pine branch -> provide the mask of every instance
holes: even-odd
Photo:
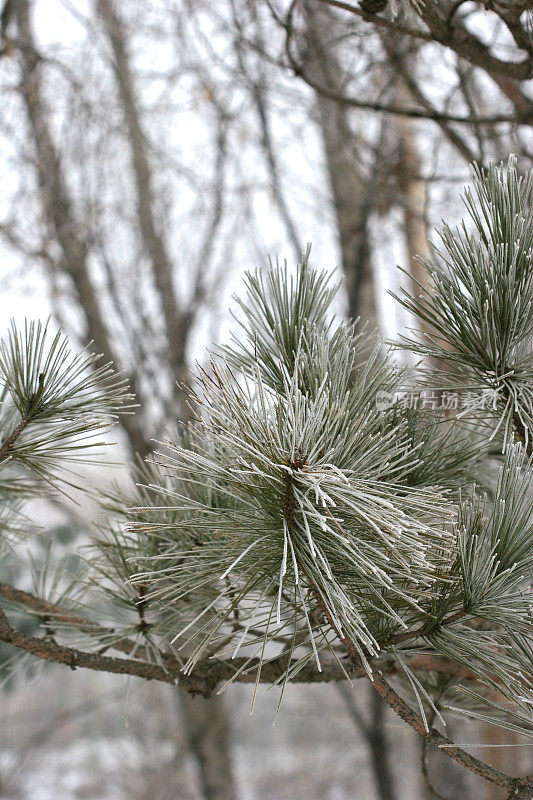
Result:
[[[444,618],[436,625],[434,620],[428,620],[425,624],[414,630],[406,631],[394,634],[386,638],[381,644],[384,649],[398,644],[402,644],[411,641],[422,638],[435,629],[435,627],[445,627],[449,625],[453,625],[463,619],[469,613],[464,609],[460,609]]]
[[[533,240],[533,174],[518,175],[515,156],[510,156],[507,167],[490,165],[488,169],[473,168],[473,191],[467,189],[463,197],[470,219],[468,228],[466,219],[455,232],[446,223],[440,232],[442,248],[435,251],[442,264],[421,261],[430,278],[430,287],[422,287],[419,296],[411,297],[405,292],[397,300],[423,322],[429,332],[417,339],[402,336],[400,346],[447,365],[449,371],[436,376],[444,385],[457,391],[473,387],[494,393],[497,406],[485,410],[485,416],[492,414],[496,421],[496,429],[503,432],[504,444],[513,435],[525,445],[529,457],[533,452],[533,358],[531,347],[533,328],[533,273],[531,267]]]
[[[69,631],[77,630],[105,643],[105,649],[111,649],[127,655],[135,654],[136,658],[121,667],[130,674],[166,682],[178,681],[186,691],[199,691],[203,681],[202,695],[211,693],[220,682],[229,680],[234,674],[235,669],[239,673],[235,680],[245,683],[255,682],[258,661],[253,659],[234,659],[231,666],[219,659],[209,659],[199,662],[194,672],[194,683],[189,683],[188,677],[182,673],[182,663],[170,654],[162,651],[158,654],[162,665],[162,672],[144,672],[142,665],[153,666],[148,660],[148,653],[142,645],[126,637],[116,638],[114,629],[104,627],[82,616],[5,583],[0,583],[0,598],[35,613],[53,627],[62,626]],[[443,658],[427,655],[418,655],[409,659],[409,668],[423,672],[441,672],[457,678],[474,679],[474,675],[466,669]],[[17,632],[9,626],[11,639],[4,638],[9,630],[4,621],[4,627],[0,629],[0,638],[42,659],[56,661],[70,665],[65,652],[60,659],[57,651],[46,648],[50,639],[36,639],[31,641],[12,636]],[[293,680],[300,683],[321,683],[346,680],[346,674],[335,663],[324,665],[320,673],[311,665],[299,670]],[[287,666],[287,653],[264,663],[261,675],[261,683],[275,683],[284,675],[287,668],[291,669],[298,663],[296,659],[291,660]],[[76,665],[116,673],[116,668],[107,669],[108,661],[86,660],[81,656],[102,656],[102,651],[87,653],[67,647],[70,652],[80,653]],[[378,660],[381,670],[387,674],[396,675],[402,670],[397,662],[386,654]],[[350,678],[354,680],[366,677],[366,673],[361,666],[350,671]],[[245,666],[247,671],[240,671]]]
[[[138,563],[126,576],[135,584],[149,587],[150,602],[164,610],[166,631],[196,644],[185,669],[192,670],[204,652],[217,652],[217,637],[227,646],[264,646],[283,641],[306,650],[302,660],[334,648],[316,601],[318,593],[335,625],[330,630],[342,629],[359,648],[362,661],[401,644],[408,679],[411,649],[419,638],[431,656],[455,662],[465,679],[475,677],[520,705],[529,671],[524,653],[509,642],[514,630],[525,637],[530,629],[526,597],[521,597],[520,579],[529,562],[527,487],[522,478],[521,450],[508,451],[496,503],[506,514],[482,524],[462,501],[451,507],[463,515],[458,528],[448,531],[448,502],[434,488],[440,477],[457,471],[465,461],[451,442],[425,427],[424,417],[394,411],[390,416],[375,413],[375,393],[398,386],[399,374],[371,356],[354,370],[360,342],[352,327],[325,323],[332,295],[323,276],[316,276],[305,257],[293,282],[286,268],[272,267],[266,274],[249,276],[243,335],[222,352],[250,381],[242,385],[228,367],[215,365],[200,377],[196,404],[201,413],[190,439],[171,446],[163,461],[167,483],[156,477],[150,488],[161,500],[139,510],[134,529],[153,546],[154,535],[161,536],[162,552],[134,550],[128,560]],[[231,635],[230,621],[238,611],[240,623]]]
[[[38,384],[37,391],[30,396],[27,409],[23,415],[19,424],[15,429],[5,440],[0,447],[0,463],[11,454],[12,449],[18,438],[29,424],[35,419],[39,412],[41,403],[41,398],[44,391],[44,383],[45,377],[44,373],[40,373],[38,379]]]
[[[0,444],[0,465],[16,469],[26,477],[31,472],[41,480],[54,484],[67,481],[66,475],[60,476],[58,469],[63,463],[73,458],[82,459],[95,436],[110,428],[119,413],[131,411],[131,396],[127,392],[125,380],[114,373],[109,364],[102,364],[100,357],[88,351],[73,354],[60,330],[54,337],[49,334],[48,325],[31,322],[25,324],[24,331],[18,331],[13,322],[7,337],[0,342],[0,435],[6,436]]]
[[[0,606],[0,640],[42,660],[64,664],[75,670],[79,667],[101,672],[134,676],[147,680],[154,680],[178,686],[193,694],[201,694],[205,697],[211,696],[221,682],[226,682],[232,678],[236,667],[241,671],[237,680],[243,683],[255,683],[257,664],[247,659],[238,659],[231,665],[219,660],[198,662],[196,669],[192,675],[184,674],[180,663],[174,659],[165,658],[163,666],[136,659],[111,657],[61,645],[49,638],[39,638],[17,632],[10,624],[2,608]],[[294,681],[299,682],[325,683],[346,679],[346,674],[334,664],[325,668],[320,674],[312,667],[300,669]],[[261,682],[274,683],[284,675],[287,667],[287,658],[280,659],[263,664]],[[117,643],[117,649],[122,649],[121,643]],[[363,676],[354,673],[354,678]],[[251,667],[246,672],[243,667]]]
[[[379,355],[379,342],[370,350],[353,324],[336,324],[329,311],[334,294],[325,274],[311,270],[308,252],[292,278],[286,265],[249,275],[240,335],[221,351],[225,360],[201,371],[193,398],[197,417],[135,480],[138,485],[129,495],[110,492],[103,501],[111,518],[95,546],[83,583],[88,605],[73,604],[66,591],[56,605],[41,598],[47,591],[38,587],[33,595],[0,583],[0,598],[40,618],[45,637],[21,635],[0,613],[0,639],[40,659],[171,683],[208,696],[233,681],[274,683],[284,689],[288,681],[313,683],[367,677],[375,690],[420,736],[472,771],[524,799],[532,779],[518,780],[474,758],[427,724],[426,705],[444,722],[432,696],[446,682],[446,709],[529,733],[533,697],[531,596],[527,582],[533,556],[530,462],[533,414],[532,322],[533,178],[519,180],[512,160],[506,173],[493,169],[475,176],[476,195],[466,194],[475,232],[443,230],[448,272],[429,266],[436,287],[423,299],[403,301],[434,327],[428,339],[408,346],[459,366],[453,377],[498,389],[499,419],[492,436],[504,425],[504,457],[490,504],[473,489],[460,495],[468,470],[487,450],[480,432],[453,419],[442,434],[424,413],[395,406],[380,411],[376,398],[392,396],[405,386],[406,372]],[[58,455],[78,451],[76,436],[100,426],[123,405],[123,391],[105,367],[101,378],[112,381],[109,397],[97,381],[85,386],[87,361],[71,361],[63,343],[46,350],[41,329],[29,329],[24,338],[14,333],[0,351],[0,369],[12,404],[4,410],[9,462],[39,468],[40,448],[51,470]],[[420,714],[382,677],[394,675],[418,702]],[[68,646],[70,636],[87,636],[86,649]],[[31,416],[39,436],[28,436],[26,417]],[[97,609],[113,626],[95,623]],[[454,679],[463,695],[454,705]],[[522,443],[511,443],[511,424]]]
[[[512,777],[469,754],[434,728],[429,728],[423,721],[397,693],[383,677],[382,672],[372,664],[372,658],[365,659],[365,672],[373,688],[393,711],[429,743],[441,748],[450,757],[471,771],[489,781],[514,792],[513,796],[522,800],[530,800],[533,789],[533,775],[522,779]],[[363,668],[359,646],[355,645],[342,629],[336,624],[329,611],[318,588],[311,584],[319,606],[329,623],[348,652],[354,668]]]
[[[32,421],[32,415],[24,415],[20,422],[14,430],[4,441],[0,447],[0,463],[11,454],[12,449],[18,438]]]
[[[374,689],[393,710],[429,743],[441,747],[446,747],[446,754],[471,771],[489,781],[505,787],[518,798],[529,798],[533,787],[533,776],[529,779],[516,779],[472,756],[434,729],[429,727],[391,687],[372,663],[372,653],[362,651],[360,642],[355,643],[334,618],[327,598],[299,561],[298,568],[307,577],[312,592],[322,613],[349,655],[354,668],[363,668]],[[293,533],[294,521],[294,492],[293,477],[294,471],[302,468],[303,464],[299,462],[290,465],[293,472],[288,472],[285,482],[284,505],[284,516],[289,533]],[[450,616],[447,622],[452,624],[460,619],[465,612],[461,611]]]
[[[493,767],[468,753],[434,728],[427,729],[423,721],[397,693],[377,670],[373,670],[370,680],[373,688],[397,715],[406,722],[421,736],[429,743],[444,751],[447,755],[472,772],[489,781],[505,788],[518,800],[530,800],[533,789],[533,776],[527,776],[523,778],[515,778]]]
[[[21,606],[43,618],[47,618],[55,625],[62,624],[94,637],[102,641],[112,638],[112,649],[128,654],[135,651],[142,656],[144,652],[133,641],[126,638],[116,638],[114,629],[102,626],[69,610],[27,592],[17,589],[9,584],[0,583],[0,596],[11,603]]]

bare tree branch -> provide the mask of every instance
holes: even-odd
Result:
[[[350,127],[345,105],[317,91],[317,102],[319,118],[327,161],[328,173],[338,224],[338,233],[348,297],[349,315],[353,318],[361,317],[371,329],[379,328],[377,315],[374,277],[372,269],[369,235],[369,219],[376,199],[371,180],[356,155],[357,139]],[[337,95],[340,83],[340,70],[336,52],[325,44],[333,22],[327,9],[309,5],[305,7],[305,39],[309,55],[309,72],[313,84],[317,81],[331,89],[332,94]]]
[[[234,2],[232,2],[232,12],[237,34],[235,38],[235,48],[241,72],[246,79],[249,86],[259,122],[261,133],[261,141],[269,172],[273,195],[282,220],[297,260],[301,257],[303,250],[283,192],[279,165],[272,137],[267,98],[268,87],[263,65],[263,56],[259,59],[252,70],[248,69],[245,60],[243,44],[244,40],[242,27],[238,18]],[[260,53],[264,53],[264,44],[261,37],[260,24],[257,18],[255,2],[251,6],[255,27],[254,50]],[[254,73],[258,75],[257,80],[251,77]]]
[[[191,310],[181,309],[177,301],[173,278],[173,267],[163,234],[157,230],[154,213],[153,176],[146,150],[146,143],[136,99],[130,63],[124,38],[122,24],[111,0],[98,0],[97,7],[113,52],[113,65],[117,81],[118,91],[128,132],[128,142],[131,148],[132,163],[135,180],[138,217],[143,243],[151,264],[165,323],[167,342],[167,358],[177,382],[184,379],[186,368],[186,348],[192,321]]]
[[[399,22],[389,20],[385,23],[383,18],[372,16],[372,24],[394,29],[400,33],[435,42],[449,48],[466,60],[490,73],[520,81],[531,79],[533,72],[533,58],[529,55],[521,61],[507,61],[499,58],[490,52],[490,49],[473,34],[467,30],[456,14],[450,17],[449,11],[452,4],[438,0],[426,0],[419,8],[418,14],[429,30],[429,39],[426,32],[415,33],[412,29],[407,29]],[[336,0],[314,0],[327,5],[331,5],[368,20],[368,16],[355,6]],[[513,35],[518,45],[531,53],[528,35],[521,27],[519,22],[513,19],[515,27]],[[505,21],[505,15],[501,10],[498,15]]]
[[[39,72],[39,61],[30,25],[28,0],[20,0],[16,5],[16,17],[20,38],[29,46],[20,50],[22,73],[22,93],[28,116],[38,157],[37,168],[42,201],[47,219],[63,255],[62,264],[72,279],[80,305],[84,313],[89,339],[93,341],[96,351],[103,354],[105,359],[119,366],[119,361],[110,340],[89,271],[87,245],[77,224],[65,183],[61,160],[50,133],[47,111],[43,103]],[[136,415],[126,415],[121,421],[134,450],[144,455],[150,450]],[[135,386],[129,376],[134,391]]]
[[[412,97],[418,103],[431,115],[435,112],[431,102],[427,97],[410,69],[404,51],[398,47],[398,41],[392,37],[382,36],[382,42],[392,67],[399,74]],[[453,121],[440,116],[432,117],[438,124],[444,135],[469,164],[475,160],[475,155],[464,139],[448,124]],[[479,127],[481,123],[476,115],[468,118],[473,126]]]

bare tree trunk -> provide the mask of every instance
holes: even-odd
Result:
[[[377,791],[381,800],[396,800],[395,782],[393,777],[389,746],[387,740],[385,730],[385,723],[386,707],[379,695],[368,687],[370,707],[370,722],[366,721],[356,705],[353,689],[344,683],[339,683],[337,687],[338,693],[342,696],[349,714],[356,727],[366,741],[372,764],[373,776]]]
[[[284,194],[282,175],[273,137],[269,106],[269,84],[263,55],[258,57],[257,53],[263,54],[265,50],[260,20],[258,15],[257,0],[243,5],[242,10],[248,13],[254,24],[254,46],[257,51],[252,62],[247,60],[247,50],[244,46],[243,22],[237,14],[237,6],[232,0],[231,4],[235,34],[234,46],[241,73],[248,86],[258,120],[260,133],[260,142],[268,171],[273,198],[286,231],[288,241],[292,248],[297,262],[302,258],[303,248],[298,235],[296,226]]]
[[[372,190],[354,157],[357,143],[349,126],[346,107],[317,92],[316,99],[327,161],[328,173],[338,225],[338,232],[347,292],[350,316],[368,320],[370,329],[379,328],[375,298],[375,292],[368,233],[368,227],[373,198]],[[330,35],[332,18],[329,10],[306,3],[305,8],[307,25],[306,38],[308,53],[306,68],[309,74],[315,72],[317,81],[335,91],[339,88],[341,73],[333,52],[326,42]]]
[[[398,120],[399,136],[399,147],[397,173],[401,199],[409,271],[413,279],[412,292],[420,293],[420,284],[426,287],[428,278],[426,271],[417,258],[429,259],[430,253],[425,216],[426,196],[426,185],[421,177],[422,169],[416,141],[416,136],[412,120],[403,117]]]
[[[386,707],[382,700],[376,692],[370,690],[371,718],[371,724],[369,730],[370,753],[373,765],[373,772],[381,800],[396,800],[396,792],[392,769],[390,747],[386,737],[385,728],[385,719]]]
[[[190,752],[197,764],[202,800],[236,800],[237,796],[231,762],[231,731],[225,706],[220,696],[207,700],[200,696],[193,696],[183,691],[179,691],[178,696],[182,719]]]
[[[113,53],[113,66],[116,78],[119,99],[127,130],[137,199],[137,217],[144,249],[150,261],[154,278],[161,304],[167,337],[167,358],[176,381],[182,382],[186,373],[186,350],[192,321],[187,309],[181,308],[177,301],[173,278],[173,268],[165,239],[156,222],[152,171],[146,150],[146,141],[142,126],[122,23],[115,9],[113,0],[97,0],[97,10]],[[182,401],[179,408],[185,418],[188,414],[186,406]],[[178,401],[183,398],[178,392]]]
[[[399,117],[396,121],[394,129],[397,133],[398,147],[396,169],[397,187],[399,191],[398,203],[401,208],[403,216],[407,270],[412,277],[411,293],[417,296],[429,289],[431,283],[429,275],[419,259],[428,260],[432,259],[426,220],[426,208],[427,188],[422,176],[423,171],[416,133],[416,122],[406,117]],[[416,59],[416,51],[399,51],[395,44],[389,42],[386,49],[389,54],[394,52],[394,59],[401,58],[406,72],[410,69],[411,63]],[[408,87],[402,82],[397,86],[396,95],[399,102],[408,107],[413,100]],[[431,334],[431,326],[419,320],[414,322],[414,326],[419,326],[422,333]],[[438,360],[427,358],[427,364],[437,370],[443,366]]]
[[[413,121],[405,117],[400,117],[397,122],[398,139],[397,184],[400,193],[399,202],[403,215],[407,269],[412,278],[411,293],[417,297],[430,286],[429,276],[419,259],[429,260],[431,255],[425,216],[426,196],[426,185],[421,177],[422,169]],[[430,333],[432,328],[423,321],[418,321],[414,324],[424,333]],[[403,97],[406,93],[401,86],[398,96]],[[431,359],[427,363],[434,363]],[[435,361],[434,366],[439,366]]]
[[[25,104],[36,154],[37,174],[43,211],[52,237],[57,241],[62,259],[60,266],[71,278],[87,326],[87,339],[93,341],[95,350],[120,368],[120,364],[110,340],[98,301],[97,292],[91,280],[88,263],[88,250],[81,226],[76,220],[67,191],[60,157],[50,133],[47,110],[42,98],[39,70],[39,56],[31,30],[28,0],[17,0],[15,7],[19,38],[22,44],[20,51],[22,75],[22,96]],[[135,415],[124,415],[121,420],[133,450],[144,456],[147,452],[147,441]],[[132,387],[135,392],[135,383],[133,375],[127,375]]]
[[[343,270],[348,298],[349,317],[355,318],[360,317],[364,323],[368,321],[370,330],[379,328],[375,297],[375,288],[370,253],[368,234],[368,227],[371,203],[360,176],[354,167],[353,160],[346,148],[336,111],[331,102],[323,97],[318,100],[328,166],[328,172],[335,205],[342,256]]]

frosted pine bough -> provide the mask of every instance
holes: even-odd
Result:
[[[519,178],[513,158],[507,167],[473,172],[475,194],[466,196],[471,222],[457,231],[443,228],[440,266],[428,264],[432,285],[418,297],[401,299],[431,330],[402,344],[443,365],[441,371],[403,369],[363,328],[334,322],[330,308],[336,289],[304,259],[294,275],[279,265],[249,275],[237,334],[198,375],[190,397],[195,416],[152,462],[137,469],[130,494],[111,492],[103,500],[110,518],[80,576],[44,598],[38,586],[33,597],[0,583],[0,597],[46,615],[45,631],[53,620],[55,641],[19,636],[0,609],[0,639],[41,658],[182,684],[187,690],[208,693],[234,680],[269,681],[284,687],[288,681],[367,677],[383,699],[429,743],[446,748],[449,756],[522,799],[531,795],[532,779],[515,779],[471,756],[431,727],[458,713],[494,723],[530,737],[532,729],[532,497],[531,486],[533,282],[531,264],[533,238],[532,177]],[[28,327],[23,338],[15,333],[3,345],[0,367],[2,386],[2,498],[8,511],[17,493],[35,494],[44,479],[56,487],[62,478],[54,468],[80,451],[80,437],[98,432],[130,400],[107,368],[95,369],[92,358],[75,360],[60,339],[47,346],[40,328]],[[376,396],[414,386],[497,393],[497,405],[448,416],[420,407],[376,408]],[[16,549],[17,532],[6,515],[1,540]],[[386,682],[392,673],[402,695]],[[86,385],[81,377],[89,369],[94,377]]]
[[[199,377],[192,401],[198,417],[180,443],[171,443],[157,460],[166,485],[148,485],[163,518],[142,519],[140,545],[158,540],[157,553],[135,556],[146,567],[129,578],[171,620],[167,635],[185,656],[184,672],[191,673],[202,658],[222,658],[228,665],[241,655],[232,680],[253,668],[259,681],[263,663],[282,659],[287,668],[277,682],[283,685],[311,662],[334,661],[349,675],[355,656],[369,673],[392,653],[425,722],[427,708],[440,715],[443,707],[526,731],[531,730],[532,673],[530,572],[532,548],[529,464],[523,445],[530,443],[531,337],[531,179],[520,181],[512,159],[508,168],[473,173],[478,197],[466,197],[478,233],[443,233],[449,272],[429,266],[435,287],[424,301],[403,301],[436,327],[436,336],[408,346],[462,367],[451,374],[416,373],[422,384],[481,390],[497,387],[500,400],[492,421],[474,412],[449,419],[423,409],[376,410],[376,394],[404,389],[410,376],[387,355],[384,359],[365,330],[331,321],[330,306],[335,291],[305,257],[294,277],[280,265],[248,275],[240,332]],[[415,672],[409,664],[424,655],[443,657],[463,666],[470,679],[443,687],[439,672]],[[503,462],[492,502],[483,497],[489,448],[493,459]],[[511,355],[521,368],[509,369]],[[493,376],[503,374],[503,389]]]
[[[376,349],[353,374],[365,333],[357,335],[351,325],[325,331],[307,321],[306,307],[321,298],[317,322],[326,312],[333,293],[326,292],[325,277],[312,272],[306,259],[299,268],[291,291],[286,268],[273,267],[264,278],[258,273],[248,279],[250,309],[254,309],[257,327],[246,326],[247,341],[259,355],[261,343],[270,356],[264,366],[245,349],[228,351],[226,360],[202,374],[194,405],[200,409],[194,448],[172,444],[164,465],[176,484],[160,492],[181,516],[171,530],[166,521],[162,523],[167,548],[163,560],[138,578],[150,585],[154,597],[167,603],[193,597],[196,590],[209,584],[215,596],[177,636],[179,642],[192,628],[195,647],[186,664],[188,669],[234,627],[237,651],[248,641],[248,629],[261,623],[266,630],[259,648],[285,634],[299,637],[306,630],[310,652],[303,657],[302,663],[313,654],[320,669],[319,649],[329,648],[330,635],[316,615],[318,596],[338,631],[344,630],[355,642],[361,659],[377,654],[381,634],[408,626],[404,618],[421,613],[442,563],[455,557],[455,539],[450,524],[453,511],[447,492],[436,486],[419,486],[409,480],[419,461],[406,421],[376,414],[375,392],[398,387],[402,372],[378,361]],[[272,334],[268,318],[260,328],[261,302],[265,310],[275,308],[281,330]],[[181,552],[185,541],[196,538],[198,547]],[[243,369],[242,381],[233,374],[230,363]],[[173,555],[180,558],[174,567],[164,565]]]

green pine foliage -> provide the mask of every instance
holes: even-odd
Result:
[[[272,660],[282,664],[281,687],[313,662],[318,670],[333,662],[349,675],[355,651],[368,674],[388,656],[400,665],[399,680],[424,719],[459,713],[530,733],[533,697],[531,573],[533,554],[530,452],[532,429],[533,236],[532,177],[519,178],[512,158],[507,166],[474,171],[474,192],[465,194],[471,223],[454,232],[444,226],[439,264],[426,264],[432,285],[422,296],[401,301],[425,323],[427,332],[402,344],[443,366],[441,372],[407,369],[363,328],[335,320],[331,309],[336,287],[304,257],[294,273],[277,264],[247,276],[245,300],[239,301],[238,333],[197,375],[189,396],[196,417],[160,449],[152,463],[135,467],[130,491],[111,490],[103,500],[110,522],[97,535],[81,581],[83,590],[70,605],[85,621],[81,628],[86,646],[104,650],[128,638],[138,656],[163,665],[171,653],[190,674],[201,659],[217,659],[234,668],[232,681]],[[87,357],[71,358],[61,337],[45,348],[43,329],[29,326],[23,336],[13,331],[0,353],[3,387],[1,451],[10,470],[58,482],[56,462],[78,456],[81,436],[95,434],[127,401],[122,383]],[[426,387],[495,392],[495,406],[452,413],[394,402],[379,406],[375,398],[390,397],[416,384]],[[413,658],[435,656],[464,668],[462,676],[413,670]],[[500,449],[498,480],[489,494],[475,488],[487,484],[486,463],[495,441]],[[56,630],[69,637],[74,626],[57,620]],[[15,483],[6,482],[3,496],[17,495]]]
[[[24,331],[18,331],[13,323],[8,336],[0,344],[0,468],[7,468],[9,480],[0,484],[0,491],[7,492],[18,476],[29,477],[56,485],[71,481],[61,469],[66,464],[94,454],[89,451],[103,442],[97,439],[116,418],[118,412],[127,410],[126,405],[131,399],[126,390],[126,381],[115,375],[110,365],[100,364],[100,358],[88,351],[78,354],[72,353],[67,340],[60,331],[54,336],[50,336],[47,325],[31,322],[26,324]]]
[[[30,497],[43,497],[76,486],[75,464],[98,461],[98,451],[105,443],[104,435],[116,422],[118,414],[132,410],[132,396],[128,394],[125,380],[114,373],[110,365],[101,364],[101,358],[88,350],[77,354],[73,353],[65,336],[59,330],[54,336],[39,322],[29,322],[20,332],[13,323],[7,336],[0,345],[0,556],[4,555],[29,533],[35,533],[38,527],[23,516],[23,502]]]
[[[98,451],[105,443],[104,435],[116,421],[118,413],[130,410],[132,397],[128,394],[125,381],[90,351],[74,354],[61,331],[51,336],[47,325],[29,322],[21,332],[13,324],[6,338],[0,342],[0,559],[13,558],[17,545],[26,538],[39,532],[39,525],[24,514],[24,501],[35,497],[42,498],[81,485],[75,474],[75,464],[98,461]],[[43,574],[51,572],[48,558]],[[35,580],[38,571],[30,564]]]
[[[138,579],[149,583],[154,597],[168,602],[194,596],[201,587],[210,586],[214,597],[208,606],[202,604],[197,618],[175,634],[177,638],[194,636],[195,645],[187,663],[189,669],[221,637],[227,647],[235,613],[240,616],[234,639],[239,651],[247,642],[247,628],[261,618],[266,619],[264,640],[257,643],[258,652],[289,629],[298,634],[307,631],[310,649],[301,664],[313,654],[320,665],[318,652],[329,645],[331,633],[317,616],[316,592],[338,628],[349,632],[363,659],[379,651],[379,631],[405,627],[404,614],[421,613],[423,600],[434,581],[445,552],[451,559],[455,546],[450,527],[439,523],[452,519],[452,503],[440,486],[419,486],[411,479],[419,458],[406,420],[392,418],[387,424],[376,410],[375,398],[377,391],[393,391],[400,386],[402,371],[378,359],[376,348],[354,374],[359,342],[352,326],[321,327],[315,323],[328,309],[324,302],[320,317],[307,326],[305,308],[315,302],[317,287],[325,282],[303,260],[292,288],[286,271],[273,266],[262,284],[257,276],[249,278],[249,287],[259,299],[268,285],[266,308],[273,309],[261,325],[260,305],[251,308],[246,339],[254,338],[257,356],[246,343],[241,352],[232,348],[227,357],[244,369],[239,379],[223,361],[200,375],[194,399],[199,412],[194,445],[172,443],[161,463],[174,482],[158,490],[171,509],[181,515],[170,527],[166,519],[162,524],[169,545],[160,560]],[[176,566],[169,565],[169,555],[176,557]],[[331,302],[332,293],[320,295]],[[189,549],[194,537],[199,545]],[[259,356],[267,352],[266,364]]]
[[[511,156],[506,170],[492,165],[485,171],[477,167],[473,168],[473,191],[467,188],[464,198],[470,224],[465,221],[455,231],[445,224],[440,233],[441,247],[435,251],[440,263],[422,262],[430,277],[430,287],[421,287],[415,298],[404,294],[399,300],[410,311],[429,326],[431,333],[402,339],[403,346],[423,355],[439,360],[451,370],[440,378],[451,388],[470,387],[494,393],[496,398],[494,434],[501,428],[506,442],[513,431],[527,447],[531,447],[533,428],[533,235],[533,173],[523,176],[518,175],[515,158]],[[481,418],[490,416],[490,403]]]
[[[279,264],[247,276],[247,298],[241,302],[240,331],[207,370],[200,371],[192,398],[198,415],[184,441],[169,442],[158,464],[166,479],[145,489],[160,498],[160,520],[151,508],[149,520],[135,521],[143,570],[128,577],[135,584],[141,583],[149,602],[172,622],[169,632],[186,657],[186,672],[207,655],[232,659],[238,653],[262,660],[288,653],[286,681],[311,660],[335,659],[346,666],[342,637],[349,637],[363,662],[391,650],[404,669],[405,687],[415,695],[421,708],[434,704],[435,686],[439,684],[439,704],[446,705],[446,693],[432,674],[422,679],[409,669],[409,658],[422,654],[444,656],[470,670],[473,679],[461,705],[468,714],[484,714],[499,721],[510,703],[524,714],[519,727],[526,729],[531,700],[531,500],[528,463],[521,443],[513,444],[513,420],[523,422],[517,439],[528,442],[531,340],[531,180],[518,179],[513,160],[507,168],[474,173],[476,195],[466,194],[475,231],[442,232],[449,253],[444,268],[427,265],[436,285],[422,301],[404,300],[436,332],[423,344],[407,343],[421,353],[461,365],[447,379],[447,385],[506,391],[497,413],[505,415],[504,459],[491,503],[476,493],[473,482],[481,483],[489,441],[465,414],[453,416],[395,405],[385,411],[375,408],[378,392],[394,394],[413,379],[352,324],[336,324],[329,312],[335,289],[304,260],[293,276]],[[141,554],[155,535],[160,551]],[[506,702],[496,710],[492,693],[496,690]],[[447,683],[452,696],[457,681]]]

